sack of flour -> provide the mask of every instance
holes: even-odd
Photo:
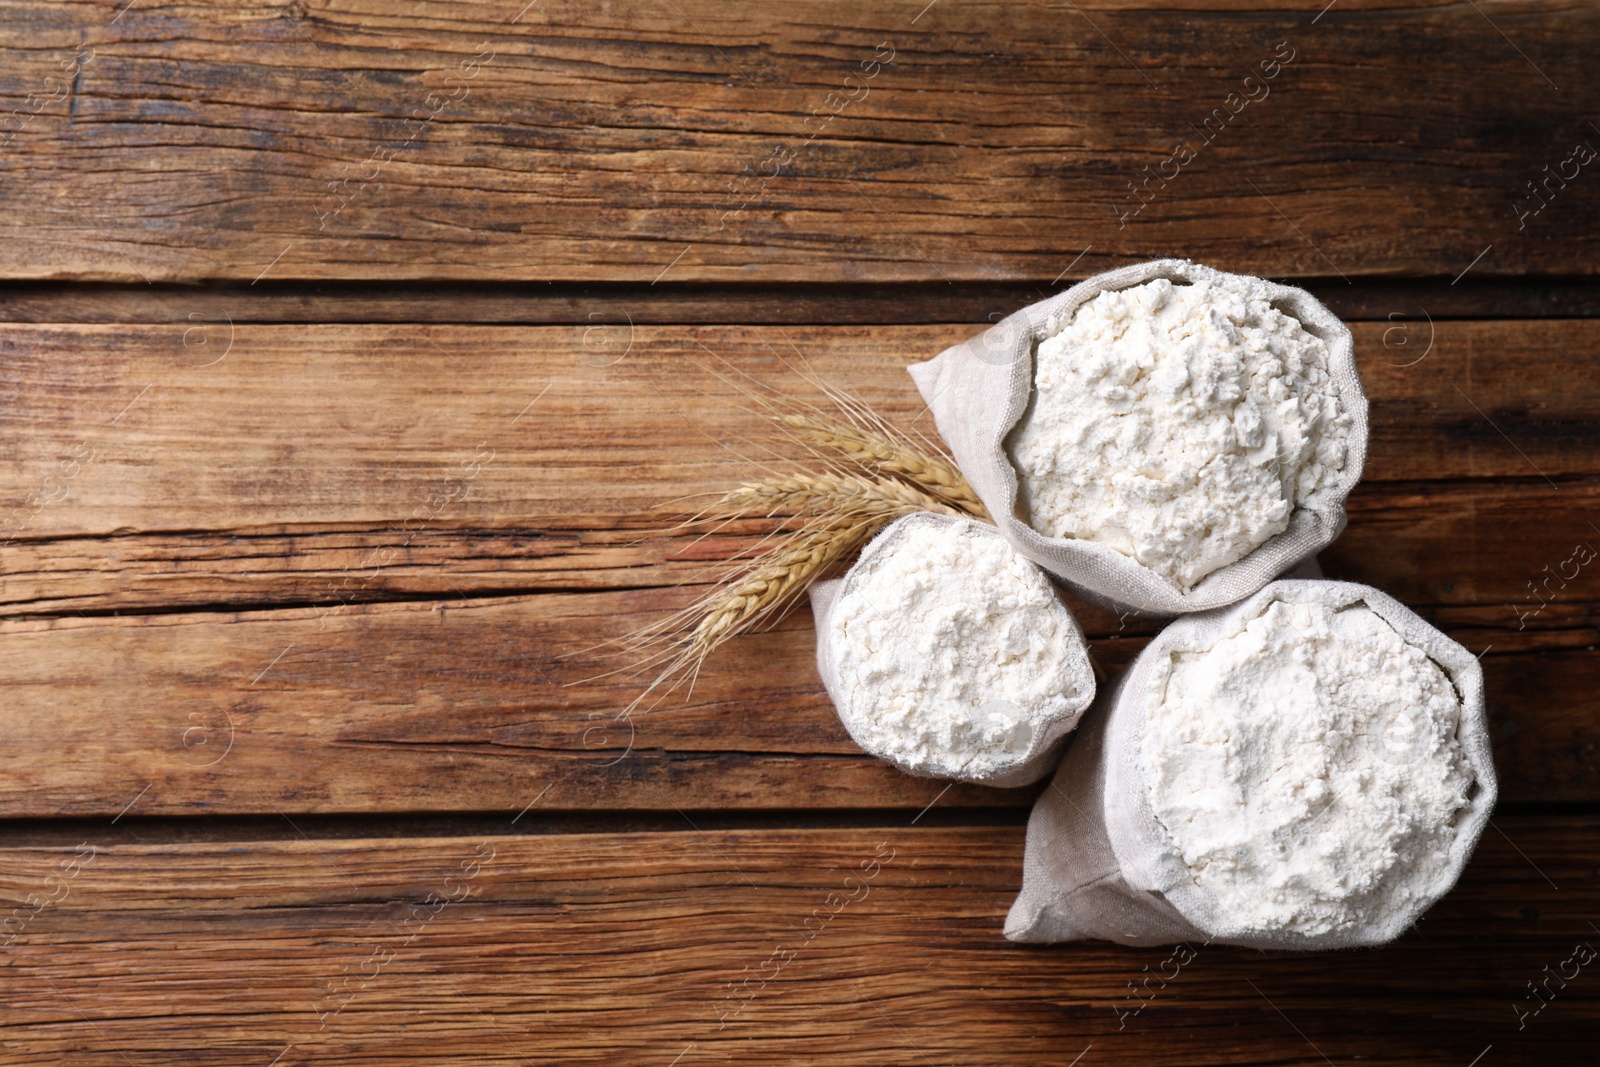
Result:
[[[1357,376],[1350,331],[1304,290],[1168,258],[1103,273],[1014,314],[977,336],[909,369],[957,463],[1013,547],[1093,602],[1165,615],[1212,609],[1238,601],[1330,543],[1344,527],[1344,501],[1360,476],[1367,442],[1367,402]]]
[[[1035,782],[1054,768],[1063,741],[1094,697],[1095,681],[1081,630],[1046,575],[1011,548],[992,526],[975,520],[918,512],[897,520],[877,536],[843,578],[815,584],[810,591],[816,629],[819,673],[845,727],[859,746],[910,774],[1009,787]]]
[[[1456,882],[1494,805],[1497,790],[1486,723],[1481,669],[1476,657],[1384,593],[1352,583],[1283,579],[1228,609],[1185,616],[1163,630],[1091,710],[1053,781],[1034,806],[1027,830],[1023,886],[1005,924],[1006,937],[1023,943],[1103,939],[1136,946],[1201,941],[1285,950],[1370,946],[1396,938]]]

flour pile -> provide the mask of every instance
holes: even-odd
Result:
[[[1006,441],[1006,450],[1019,479],[1019,506],[1030,526],[1046,536],[1098,541],[1128,556],[1185,592],[1209,574],[1239,560],[1288,527],[1293,510],[1337,489],[1352,423],[1330,374],[1328,345],[1274,305],[1265,283],[1253,278],[1214,272],[1188,285],[1161,278],[1120,290],[1106,290],[1079,307],[1058,332],[1038,342],[1031,404]]]
[[[1093,679],[1082,637],[1071,615],[1041,571],[1011,549],[990,526],[923,515],[897,523],[865,552],[848,576],[826,622],[835,685],[829,685],[846,727],[864,748],[915,773],[978,779],[1014,765],[1072,728],[1093,694]]]
[[[1458,812],[1465,808],[1474,778],[1457,736],[1462,702],[1445,672],[1368,607],[1274,601],[1205,650],[1176,651],[1158,666],[1152,685],[1165,695],[1150,709],[1141,753],[1149,807],[1173,841],[1196,886],[1213,897],[1224,926],[1207,932],[1225,938],[1271,930],[1318,937],[1410,912],[1431,893],[1440,869],[1449,865]]]

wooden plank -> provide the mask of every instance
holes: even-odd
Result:
[[[99,1065],[190,1061],[217,1064],[413,1062],[422,1048],[430,1062],[692,1063],[993,1064],[1070,1063],[1257,1065],[1324,1062],[1461,1067],[1492,1047],[1492,1062],[1585,1062],[1600,1015],[1600,984],[1572,959],[1575,945],[1595,946],[1600,890],[1592,857],[1600,836],[1595,818],[1500,818],[1481,844],[1460,885],[1408,935],[1382,951],[1280,955],[1194,944],[1174,970],[1174,951],[1090,943],[1050,948],[1012,946],[999,931],[1020,879],[1021,827],[725,831],[637,834],[330,840],[226,841],[147,845],[118,844],[110,826],[52,846],[4,849],[0,892],[18,907],[1,975],[11,1056]],[[1535,1000],[1528,987],[1560,969],[1546,999]]]
[[[802,609],[774,632],[736,639],[703,670],[695,692],[629,718],[623,710],[640,691],[639,679],[598,676],[626,663],[586,652],[685,602],[684,592],[641,590],[307,609],[18,621],[0,625],[0,683],[7,695],[7,739],[0,751],[0,817],[113,816],[130,805],[146,815],[456,811],[582,810],[921,808],[941,793],[942,784],[905,776],[859,752],[844,732],[816,677],[810,615]],[[1591,618],[1533,639],[1480,625],[1452,631],[1476,648],[1501,644],[1484,657],[1502,795],[1509,802],[1592,803],[1600,799],[1600,720],[1594,702],[1600,683]],[[1092,653],[1107,670],[1118,670],[1145,642],[1137,631],[1096,640]],[[961,786],[948,793],[946,804],[1000,806],[1029,803],[1032,794]]]
[[[1348,502],[1346,531],[1320,557],[1329,576],[1375,585],[1410,603],[1455,608],[1479,607],[1486,610],[1474,624],[1458,614],[1443,616],[1453,622],[1522,631],[1573,624],[1563,608],[1600,593],[1587,564],[1588,550],[1573,553],[1580,545],[1600,548],[1600,533],[1591,524],[1600,514],[1600,486],[1590,481],[1567,481],[1555,486],[1535,478],[1530,480],[1432,484],[1360,485]]]
[[[172,610],[208,611],[315,605],[339,613],[354,605],[391,601],[703,585],[729,561],[753,550],[769,525],[744,522],[705,537],[668,530],[669,522],[636,517],[607,528],[576,516],[519,529],[463,528],[442,518],[426,527],[381,524],[369,529],[135,533],[17,540],[0,549],[0,619]],[[1594,625],[1588,612],[1600,593],[1580,544],[1600,549],[1600,536],[1589,524],[1600,517],[1600,484],[1569,480],[1554,488],[1537,481],[1363,484],[1351,498],[1347,530],[1320,558],[1328,576],[1376,585],[1453,628],[1522,635],[1521,650],[1548,647]],[[1091,634],[1146,633],[1149,624],[1081,603],[1080,622]]]
[[[520,810],[534,801],[557,810],[620,809],[924,806],[939,791],[934,783],[906,777],[854,749],[817,684],[804,615],[777,632],[741,641],[743,670],[706,678],[689,704],[670,704],[632,719],[619,718],[640,683],[618,678],[583,681],[616,668],[617,661],[563,658],[656,617],[665,595],[649,592],[387,605],[340,614],[311,609],[204,616],[166,615],[15,624],[0,641],[0,673],[8,695],[8,744],[0,757],[0,815],[113,815],[134,801],[144,814],[224,813]],[[986,804],[1016,802],[1005,792],[963,788],[949,799]]]
[[[588,326],[525,329],[416,325],[285,326],[195,322],[185,326],[0,326],[0,502],[0,536],[35,538],[182,530],[261,533],[400,525],[408,534],[423,529],[609,529],[675,497],[723,489],[766,456],[763,425],[749,401],[716,374],[801,403],[817,394],[779,361],[806,362],[818,376],[849,389],[902,426],[934,432],[903,367],[973,333],[973,326],[694,327],[632,326],[620,305]],[[1374,403],[1368,481],[1593,475],[1600,449],[1600,321],[1439,322],[1435,327],[1357,324],[1362,371]]]
[[[687,601],[705,565],[749,545],[747,532],[699,543],[649,536],[644,511],[665,496],[723,485],[749,467],[722,446],[750,436],[756,421],[725,385],[687,361],[720,357],[776,386],[777,357],[803,353],[822,376],[848,385],[898,421],[914,426],[915,400],[899,364],[967,333],[970,327],[756,329],[637,328],[600,324],[579,329],[240,326],[231,337],[209,324],[188,336],[168,328],[14,327],[0,332],[7,434],[0,435],[0,477],[42,504],[2,550],[0,671],[11,713],[0,814],[113,815],[135,799],[146,814],[519,810],[537,794],[557,809],[922,807],[936,791],[866,759],[849,744],[815,682],[807,616],[737,644],[707,672],[693,702],[644,716],[629,739],[614,718],[638,690],[626,679],[583,682],[617,664],[571,656]],[[1414,603],[1487,659],[1508,800],[1591,803],[1600,793],[1593,762],[1595,595],[1571,551],[1592,534],[1596,485],[1574,476],[1596,450],[1579,448],[1597,405],[1586,375],[1562,389],[1546,353],[1592,351],[1597,325],[1580,323],[1443,323],[1423,360],[1400,367],[1376,323],[1360,327],[1376,414],[1375,464],[1393,474],[1515,473],[1532,463],[1564,480],[1374,481],[1353,498],[1351,528],[1326,557],[1330,574],[1378,584]],[[1520,410],[1566,429],[1513,442],[1426,450],[1439,427]],[[1108,667],[1127,661],[1152,624],[1081,609]],[[948,803],[1016,805],[1016,794],[962,788]]]
[[[861,8],[810,0],[776,9],[685,3],[409,4],[404,14],[377,0],[307,6],[33,4],[0,4],[0,76],[9,209],[0,225],[0,273],[6,277],[143,281],[276,278],[696,281],[1051,279],[1171,252],[1271,276],[1594,274],[1600,204],[1572,146],[1598,137],[1581,116],[1596,114],[1600,88],[1587,74],[1600,14],[1583,4],[1497,3],[1492,22],[1469,4],[1344,4],[1317,17],[1302,4],[1250,3],[1222,12],[1141,3],[1013,5],[999,21],[988,4],[914,1]]]

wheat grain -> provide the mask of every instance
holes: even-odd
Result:
[[[785,535],[782,541],[747,564],[743,572],[676,617],[684,623],[697,618],[692,628],[671,625],[669,633],[658,629],[653,637],[645,636],[646,645],[664,639],[663,646],[640,667],[654,663],[662,669],[627,708],[629,715],[654,691],[664,696],[687,682],[691,685],[708,656],[725,641],[776,619],[831,567],[859,549],[870,537],[900,513],[897,508],[874,516],[858,517],[846,522],[834,517]]]
[[[842,516],[865,512],[895,517],[918,509],[960,516],[960,511],[918,487],[897,479],[868,477],[846,474],[794,474],[748,483],[726,494],[710,511],[718,514],[739,516],[757,513],[769,516],[781,513],[836,515]]]
[[[818,414],[767,413],[795,439],[806,444],[813,459],[827,465],[821,472],[775,473],[766,479],[749,482],[725,494],[690,522],[758,517],[805,520],[799,528],[775,533],[776,543],[741,565],[725,582],[690,607],[635,634],[623,642],[632,654],[655,648],[636,669],[660,671],[628,709],[629,714],[652,692],[665,694],[694,681],[707,657],[727,640],[779,619],[817,579],[855,553],[888,522],[921,511],[989,520],[989,513],[960,472],[936,447],[905,436],[858,402],[824,387],[843,413],[843,421]]]
[[[989,513],[956,467],[941,457],[926,452],[907,441],[898,440],[889,433],[870,428],[799,414],[775,415],[777,422],[813,442],[865,468],[905,479],[961,511],[978,518],[988,520]]]
[[[821,526],[795,534],[779,547],[758,559],[748,571],[712,595],[703,606],[704,615],[686,642],[686,652],[691,659],[701,660],[724,641],[762,622],[789,604],[829,567],[859,547],[882,523],[858,523],[845,526]]]

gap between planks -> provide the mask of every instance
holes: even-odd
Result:
[[[279,323],[283,324],[590,325],[622,309],[635,325],[912,325],[957,322],[985,323],[1066,289],[1089,275],[1080,272],[1067,277],[1010,282],[713,284],[392,282],[261,283],[257,288],[231,284],[134,284],[0,281],[0,322],[51,324]],[[1436,278],[1284,278],[1310,291],[1346,321],[1405,322],[1600,317],[1600,281],[1577,278],[1467,278],[1455,284],[1442,275]]]
[[[942,806],[937,791],[933,802],[920,808],[890,805],[852,809],[775,808],[744,811],[726,808],[622,811],[433,813],[295,814],[292,823],[280,816],[197,815],[193,816],[126,816],[113,823],[105,817],[0,818],[0,848],[63,848],[90,837],[109,845],[297,841],[342,841],[593,835],[661,834],[787,830],[845,831],[914,826],[926,829],[999,828],[1025,826],[1042,784],[1016,789],[1016,804],[990,807]],[[1495,819],[1520,820],[1569,819],[1600,820],[1599,800],[1588,803],[1500,802],[1493,811]]]

